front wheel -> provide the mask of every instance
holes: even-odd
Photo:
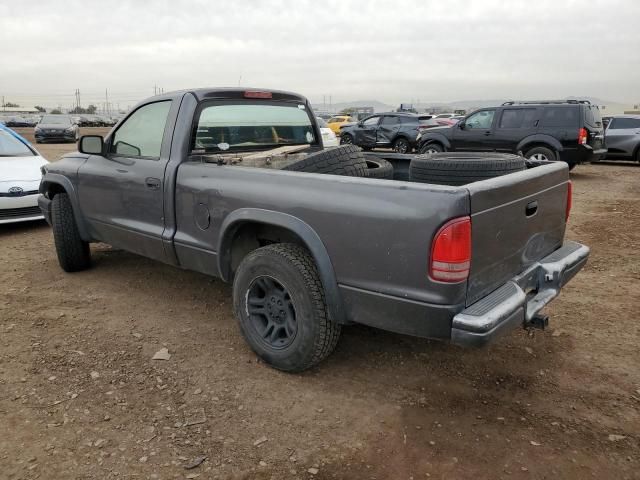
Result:
[[[419,153],[424,154],[432,154],[439,153],[444,151],[443,147],[436,143],[432,143],[430,144],[422,145],[420,148]]]
[[[323,288],[314,260],[306,249],[294,244],[273,244],[255,250],[247,255],[240,264],[235,275],[233,286],[234,309],[242,334],[253,350],[259,357],[274,368],[290,372],[299,372],[314,366],[325,358],[334,350],[339,338],[341,326],[329,319]]]
[[[353,137],[349,134],[342,134],[340,137],[340,144],[345,145],[343,144],[350,145],[348,144],[353,144]]]
[[[82,240],[75,219],[71,202],[67,193],[59,193],[53,198],[51,206],[51,213],[52,227],[56,251],[59,263],[62,269],[67,272],[73,272],[87,269],[90,265],[90,250],[89,243]]]

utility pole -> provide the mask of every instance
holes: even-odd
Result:
[[[105,110],[108,116],[110,114],[109,109],[108,91],[109,90],[105,89]]]
[[[3,94],[2,99],[2,108],[4,112],[5,110],[5,98]]]

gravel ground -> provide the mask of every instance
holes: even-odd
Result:
[[[461,478],[492,479],[636,479],[640,478],[640,362],[638,321],[640,266],[640,168],[636,164],[611,163],[580,166],[573,172],[574,204],[568,236],[592,246],[591,261],[550,307],[551,327],[543,332],[517,331],[484,350],[464,350],[444,344],[360,327],[347,327],[335,353],[317,368],[300,375],[281,374],[260,363],[241,338],[232,313],[230,287],[218,280],[158,263],[100,244],[92,246],[94,267],[86,272],[66,274],[57,266],[50,229],[43,222],[0,227],[0,432],[0,478],[87,479],[170,478],[229,479],[457,479]],[[74,146],[43,145],[38,148],[51,160]],[[152,360],[153,354],[166,347],[169,360]]]

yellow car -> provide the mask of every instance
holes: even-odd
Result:
[[[346,115],[339,115],[331,118],[326,122],[328,126],[338,137],[340,134],[340,127],[348,123],[352,123],[356,121],[353,117]]]

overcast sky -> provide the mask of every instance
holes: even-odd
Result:
[[[0,0],[0,93],[9,102],[71,105],[75,88],[80,88],[83,103],[104,101],[104,90],[109,89],[111,100],[125,106],[153,94],[155,84],[167,90],[204,86],[253,86],[294,90],[319,103],[331,94],[333,102],[374,99],[389,103],[478,99],[589,96],[629,103],[640,102],[640,0],[577,1],[403,0],[187,1],[122,0],[38,1]]]

